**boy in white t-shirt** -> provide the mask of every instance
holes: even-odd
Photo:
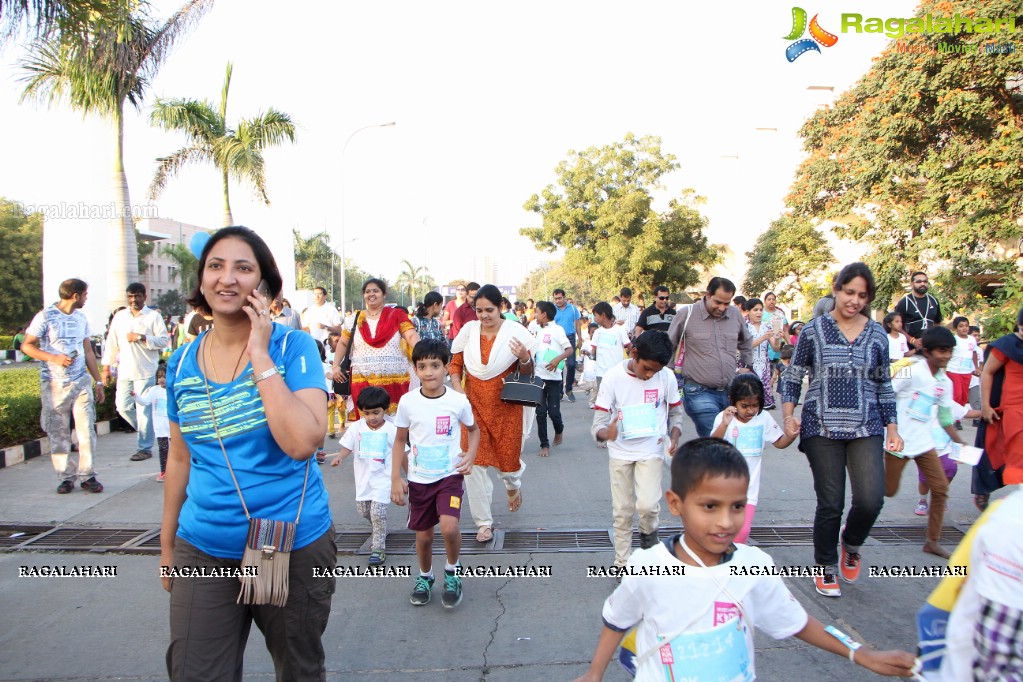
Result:
[[[646,548],[656,545],[663,459],[665,455],[665,439],[670,438],[668,453],[673,453],[681,436],[682,403],[673,372],[665,367],[672,359],[671,341],[666,333],[652,330],[644,332],[632,343],[631,359],[620,362],[607,371],[598,393],[591,433],[598,442],[608,445],[614,528],[615,566],[622,567],[627,563],[631,550],[633,518],[637,513],[641,547]]]
[[[927,537],[922,550],[947,559],[951,553],[939,544],[949,483],[938,456],[932,424],[936,412],[941,428],[955,442],[965,445],[954,428],[956,404],[952,398],[952,384],[944,370],[952,357],[955,339],[952,333],[945,327],[933,327],[926,330],[921,338],[923,355],[897,371],[891,381],[895,392],[899,429],[904,442],[903,451],[896,453],[885,452],[885,496],[892,497],[897,493],[902,472],[909,459],[915,459],[918,468],[924,475],[931,493]]]
[[[665,497],[672,514],[681,517],[685,532],[631,555],[622,582],[603,605],[603,628],[589,669],[577,682],[598,682],[627,631],[635,627],[635,682],[694,679],[755,680],[753,630],[758,627],[777,639],[794,636],[814,646],[851,659],[856,663],[881,675],[908,676],[915,661],[911,653],[900,651],[875,651],[863,647],[844,634],[810,617],[789,591],[781,576],[765,571],[736,571],[743,568],[774,566],[771,556],[759,549],[732,542],[743,521],[749,476],[745,458],[733,447],[720,439],[702,438],[684,443],[671,462],[671,487]]]
[[[549,414],[554,427],[555,436],[552,443],[556,446],[562,444],[564,427],[560,408],[562,392],[562,371],[565,365],[564,361],[571,355],[574,349],[561,326],[553,322],[557,311],[553,303],[546,301],[541,301],[535,304],[535,325],[533,333],[538,342],[534,360],[535,375],[544,381],[543,401],[536,408],[537,431],[540,442],[539,456],[545,457],[549,456],[550,443],[548,439],[547,418]]]
[[[387,508],[390,501],[391,485],[391,458],[397,428],[385,419],[391,400],[384,388],[371,386],[361,391],[357,403],[361,418],[344,432],[339,443],[340,450],[330,465],[337,468],[343,459],[354,453],[355,457],[353,466],[356,489],[356,508],[360,515],[372,524],[371,553],[367,561],[370,566],[382,565],[386,559]]]
[[[157,441],[159,456],[160,471],[156,478],[156,482],[164,482],[169,448],[170,429],[167,414],[166,373],[166,366],[161,363],[156,370],[156,383],[146,389],[139,395],[135,396],[136,403],[143,406],[153,405],[152,411],[154,434]]]
[[[763,454],[766,444],[770,443],[780,450],[787,447],[795,440],[795,435],[786,434],[769,413],[764,411],[765,393],[762,381],[754,373],[743,373],[735,376],[729,386],[729,407],[716,416],[710,436],[722,439],[736,447],[746,459],[750,475],[744,525],[736,537],[736,542],[745,543],[749,535],[758,502]]]
[[[459,525],[464,476],[471,473],[480,438],[470,404],[464,395],[443,385],[451,355],[447,344],[439,339],[422,339],[413,348],[412,359],[421,387],[402,396],[394,420],[396,431],[392,452],[391,501],[405,507],[407,495],[409,507],[408,527],[416,532],[416,548],[420,569],[410,600],[414,606],[429,604],[434,581],[432,551],[435,527],[439,524],[446,552],[445,586],[441,601],[446,609],[456,607],[462,599],[461,578],[458,574],[461,543]],[[467,452],[461,452],[459,423],[469,432]],[[408,481],[403,480],[401,471],[407,471]],[[406,455],[406,444],[410,444],[412,450]]]
[[[600,302],[593,306],[592,312],[597,328],[592,334],[589,345],[584,347],[583,353],[594,359],[596,368],[596,380],[590,392],[590,408],[594,409],[601,381],[609,369],[621,363],[626,349],[632,342],[624,326],[617,324],[612,307],[606,302]]]

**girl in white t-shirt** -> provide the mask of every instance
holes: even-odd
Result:
[[[894,362],[908,356],[915,354],[916,348],[911,348],[903,331],[903,321],[901,313],[893,312],[886,315],[883,321],[883,327],[887,333],[888,339],[890,360]]]
[[[763,411],[765,395],[762,381],[752,372],[736,375],[729,385],[729,407],[716,416],[711,436],[725,440],[737,448],[746,459],[750,474],[744,525],[735,538],[736,542],[745,543],[748,537],[758,501],[761,463],[764,448],[768,442],[780,450],[794,442],[795,436],[786,434],[777,424],[771,415]]]

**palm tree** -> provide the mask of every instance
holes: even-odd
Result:
[[[316,286],[327,286],[327,282],[333,278],[333,260],[335,255],[330,246],[330,238],[326,230],[306,238],[301,235],[297,229],[293,229],[293,236],[294,256],[296,267],[296,283],[301,288],[312,288]],[[333,290],[333,280],[327,289]]]
[[[59,34],[66,37],[73,35],[84,37],[83,29],[92,17],[109,14],[110,6],[109,0],[0,0],[0,42],[14,41],[24,27],[37,37]]]
[[[186,244],[168,244],[163,249],[163,253],[176,262],[177,270],[168,278],[172,280],[176,278],[181,282],[181,289],[185,297],[190,296],[196,282],[198,260]]]
[[[421,267],[413,266],[409,260],[402,260],[403,269],[395,281],[395,285],[400,290],[408,292],[413,302],[418,302],[418,291],[426,292],[436,287],[435,280],[430,276],[426,267]]]
[[[126,101],[139,110],[147,88],[174,45],[202,16],[214,0],[190,0],[167,21],[160,23],[148,14],[148,5],[132,2],[114,2],[109,16],[89,19],[89,40],[83,43],[54,36],[35,41],[19,64],[24,74],[21,79],[26,85],[21,100],[36,99],[51,105],[66,100],[72,108],[87,114],[96,114],[111,121],[116,135],[113,178],[115,215],[111,225],[113,233],[111,243],[114,261],[108,269],[108,304],[111,310],[121,304],[127,284],[138,279],[137,248],[131,216],[131,204],[123,161],[124,135],[124,106]]]
[[[228,62],[219,109],[214,109],[212,102],[182,99],[164,100],[158,98],[151,114],[151,123],[163,129],[184,132],[190,143],[169,156],[158,158],[157,169],[149,189],[149,198],[155,201],[165,187],[169,178],[175,176],[181,167],[191,162],[206,163],[212,162],[221,174],[224,200],[224,226],[234,225],[229,198],[229,177],[248,180],[254,186],[256,197],[269,207],[262,151],[266,147],[278,145],[286,138],[293,143],[295,138],[295,126],[290,116],[273,108],[251,119],[242,119],[234,129],[228,128],[226,118],[228,96],[233,66]]]

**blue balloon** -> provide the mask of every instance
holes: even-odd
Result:
[[[189,247],[192,254],[198,259],[200,258],[203,250],[210,238],[210,234],[206,232],[197,232],[191,237]]]

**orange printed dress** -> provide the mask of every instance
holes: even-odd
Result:
[[[465,393],[472,407],[475,420],[480,432],[480,441],[475,465],[494,466],[505,472],[519,471],[523,431],[523,406],[501,401],[503,378],[512,373],[515,362],[498,376],[486,381],[477,378],[465,370],[462,353],[456,353],[451,360],[450,374],[463,374],[465,378]],[[487,363],[496,338],[480,334],[480,347],[482,363]],[[461,441],[463,453],[468,447],[468,435],[463,427]]]
[[[357,311],[358,318],[351,356],[351,392],[352,408],[348,416],[349,422],[360,419],[357,403],[359,395],[363,389],[372,386],[383,388],[391,398],[388,414],[395,414],[399,399],[409,391],[411,367],[410,357],[402,343],[402,335],[414,328],[405,311],[398,308],[385,307],[377,320],[367,320],[364,311]],[[342,337],[351,344],[351,327],[342,330]]]

